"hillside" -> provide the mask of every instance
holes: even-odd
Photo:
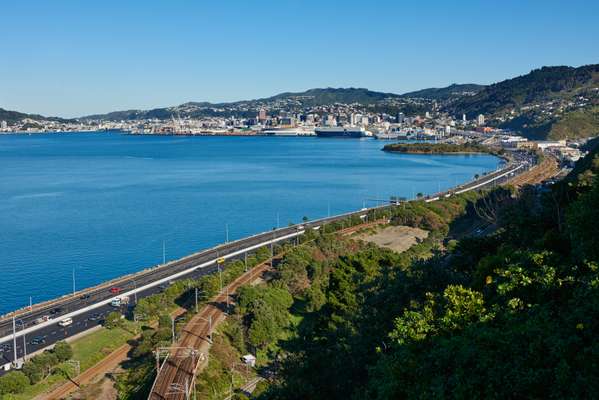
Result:
[[[312,252],[298,249],[289,253],[277,268],[275,287],[287,289],[294,297],[297,324],[275,344],[263,345],[261,354],[273,354],[269,368],[279,371],[269,388],[262,388],[261,400],[330,399],[512,399],[590,399],[599,397],[599,252],[598,203],[599,199],[599,156],[596,150],[585,158],[567,180],[545,190],[525,189],[518,194],[502,188],[477,196],[457,196],[434,203],[412,202],[387,212],[392,224],[418,227],[432,232],[428,238],[401,254],[362,244],[348,245],[344,237],[319,237]],[[458,220],[474,217],[491,218],[498,229],[491,235],[449,240],[447,235]],[[238,308],[239,321],[251,320],[252,315]]]
[[[399,94],[377,92],[362,88],[317,88],[301,92],[286,92],[265,98],[224,103],[196,102],[189,102],[173,107],[157,108],[149,110],[130,110],[85,116],[80,119],[113,120],[130,120],[154,118],[161,119],[167,119],[180,116],[185,117],[230,116],[253,117],[262,107],[272,110],[285,110],[289,111],[302,107],[312,107],[335,104],[336,103],[351,104],[355,103],[364,105],[377,104],[389,99],[399,99]]]
[[[567,66],[545,67],[531,71],[530,73],[487,86],[474,96],[462,98],[446,107],[447,111],[456,115],[466,114],[471,119],[483,113],[491,123],[497,126],[521,131],[526,135],[533,138],[558,138],[588,136],[597,131],[588,126],[592,124],[593,106],[599,105],[599,63],[576,68]],[[566,121],[557,126],[560,121]]]
[[[7,110],[0,108],[0,121],[5,121],[10,124],[24,119],[41,120],[64,121],[68,121],[65,119],[54,117],[45,117],[40,115],[34,114],[29,114],[13,111]]]
[[[472,84],[450,84],[452,85],[442,88],[429,88],[402,94],[401,97],[406,98],[422,98],[440,101],[443,101],[466,96],[472,96],[478,93],[486,87],[484,85]]]

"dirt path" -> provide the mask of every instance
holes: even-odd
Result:
[[[428,235],[428,231],[416,228],[405,226],[388,226],[375,233],[364,233],[355,237],[367,242],[373,243],[381,247],[387,248],[397,252],[403,252],[415,244],[420,240],[425,239]]]

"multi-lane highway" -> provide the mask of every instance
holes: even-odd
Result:
[[[15,357],[15,348],[17,359],[21,359],[24,353],[28,354],[48,347],[56,342],[99,325],[105,315],[115,309],[109,303],[117,297],[128,296],[131,301],[159,292],[173,280],[197,277],[216,271],[216,261],[221,258],[230,259],[241,258],[263,246],[270,246],[276,243],[293,240],[308,228],[317,228],[324,224],[344,219],[350,216],[365,216],[368,210],[380,209],[389,206],[380,206],[371,208],[266,232],[208,249],[165,264],[114,280],[80,292],[43,304],[34,306],[32,310],[23,310],[0,319],[0,367],[8,368]],[[510,176],[524,171],[530,160],[516,158],[502,169],[481,179],[460,187],[459,193],[476,189],[501,182]],[[61,328],[57,323],[65,318],[72,318],[73,324]],[[449,191],[435,195],[427,201],[433,201],[458,191]]]
[[[22,358],[24,353],[28,354],[50,346],[54,343],[98,325],[106,314],[115,309],[109,304],[115,297],[128,296],[131,301],[159,292],[173,280],[198,277],[214,272],[217,268],[216,261],[221,258],[230,259],[241,258],[261,247],[294,239],[305,232],[305,228],[316,228],[323,224],[336,221],[352,215],[365,215],[365,211],[358,211],[267,232],[218,246],[148,270],[121,278],[52,302],[45,306],[36,307],[30,311],[24,310],[16,314],[13,321],[12,315],[0,321],[0,366],[8,367],[15,356],[15,347],[17,360]],[[66,318],[72,318],[73,324],[62,328],[58,323]],[[113,291],[118,287],[118,294]]]

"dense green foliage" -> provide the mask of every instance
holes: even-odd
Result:
[[[415,154],[435,154],[458,153],[493,153],[492,149],[487,146],[474,143],[468,142],[463,144],[437,143],[398,143],[388,144],[383,147],[383,151]]]
[[[12,371],[0,377],[0,395],[3,395],[11,393],[22,393],[25,389],[29,383],[29,379],[23,372],[19,371]]]
[[[481,114],[492,114],[510,108],[517,108],[536,101],[543,101],[564,96],[568,93],[577,91],[581,88],[593,86],[597,84],[599,77],[599,63],[576,68],[563,66],[545,67],[531,71],[530,73],[487,86],[475,96],[465,97],[451,105],[456,114],[465,113],[471,117]]]
[[[401,97],[410,98],[422,98],[436,100],[440,101],[457,99],[465,95],[469,95],[480,92],[486,86],[475,84],[453,84],[446,87],[440,88],[428,88],[402,94]]]
[[[70,359],[73,355],[73,351],[70,345],[64,341],[57,342],[52,350],[46,350],[32,357],[25,362],[21,371],[14,371],[0,377],[0,396],[11,393],[14,394],[21,393],[30,385],[36,384],[47,377],[57,369],[61,363]]]
[[[512,398],[597,398],[599,393],[599,268],[599,228],[597,224],[599,197],[599,157],[592,153],[583,163],[588,169],[576,169],[576,175],[548,190],[526,189],[516,200],[508,196],[499,209],[498,229],[492,236],[465,238],[454,243],[444,252],[434,250],[433,240],[449,230],[454,219],[473,205],[441,202],[433,205],[416,202],[405,209],[394,207],[393,222],[432,227],[436,233],[429,243],[421,243],[402,255],[370,246],[356,248],[353,253],[342,255],[323,264],[317,253],[299,252],[281,264],[280,280],[298,299],[303,298],[302,320],[296,336],[281,345],[287,352],[276,381],[261,399],[285,399]],[[339,244],[325,241],[317,244],[320,249]],[[426,259],[422,258],[422,246],[431,247]]]

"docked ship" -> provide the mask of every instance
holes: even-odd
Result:
[[[369,136],[369,132],[366,131],[363,127],[347,126],[341,126],[337,127],[317,127],[313,130],[318,137],[329,137],[352,138],[359,138]]]

